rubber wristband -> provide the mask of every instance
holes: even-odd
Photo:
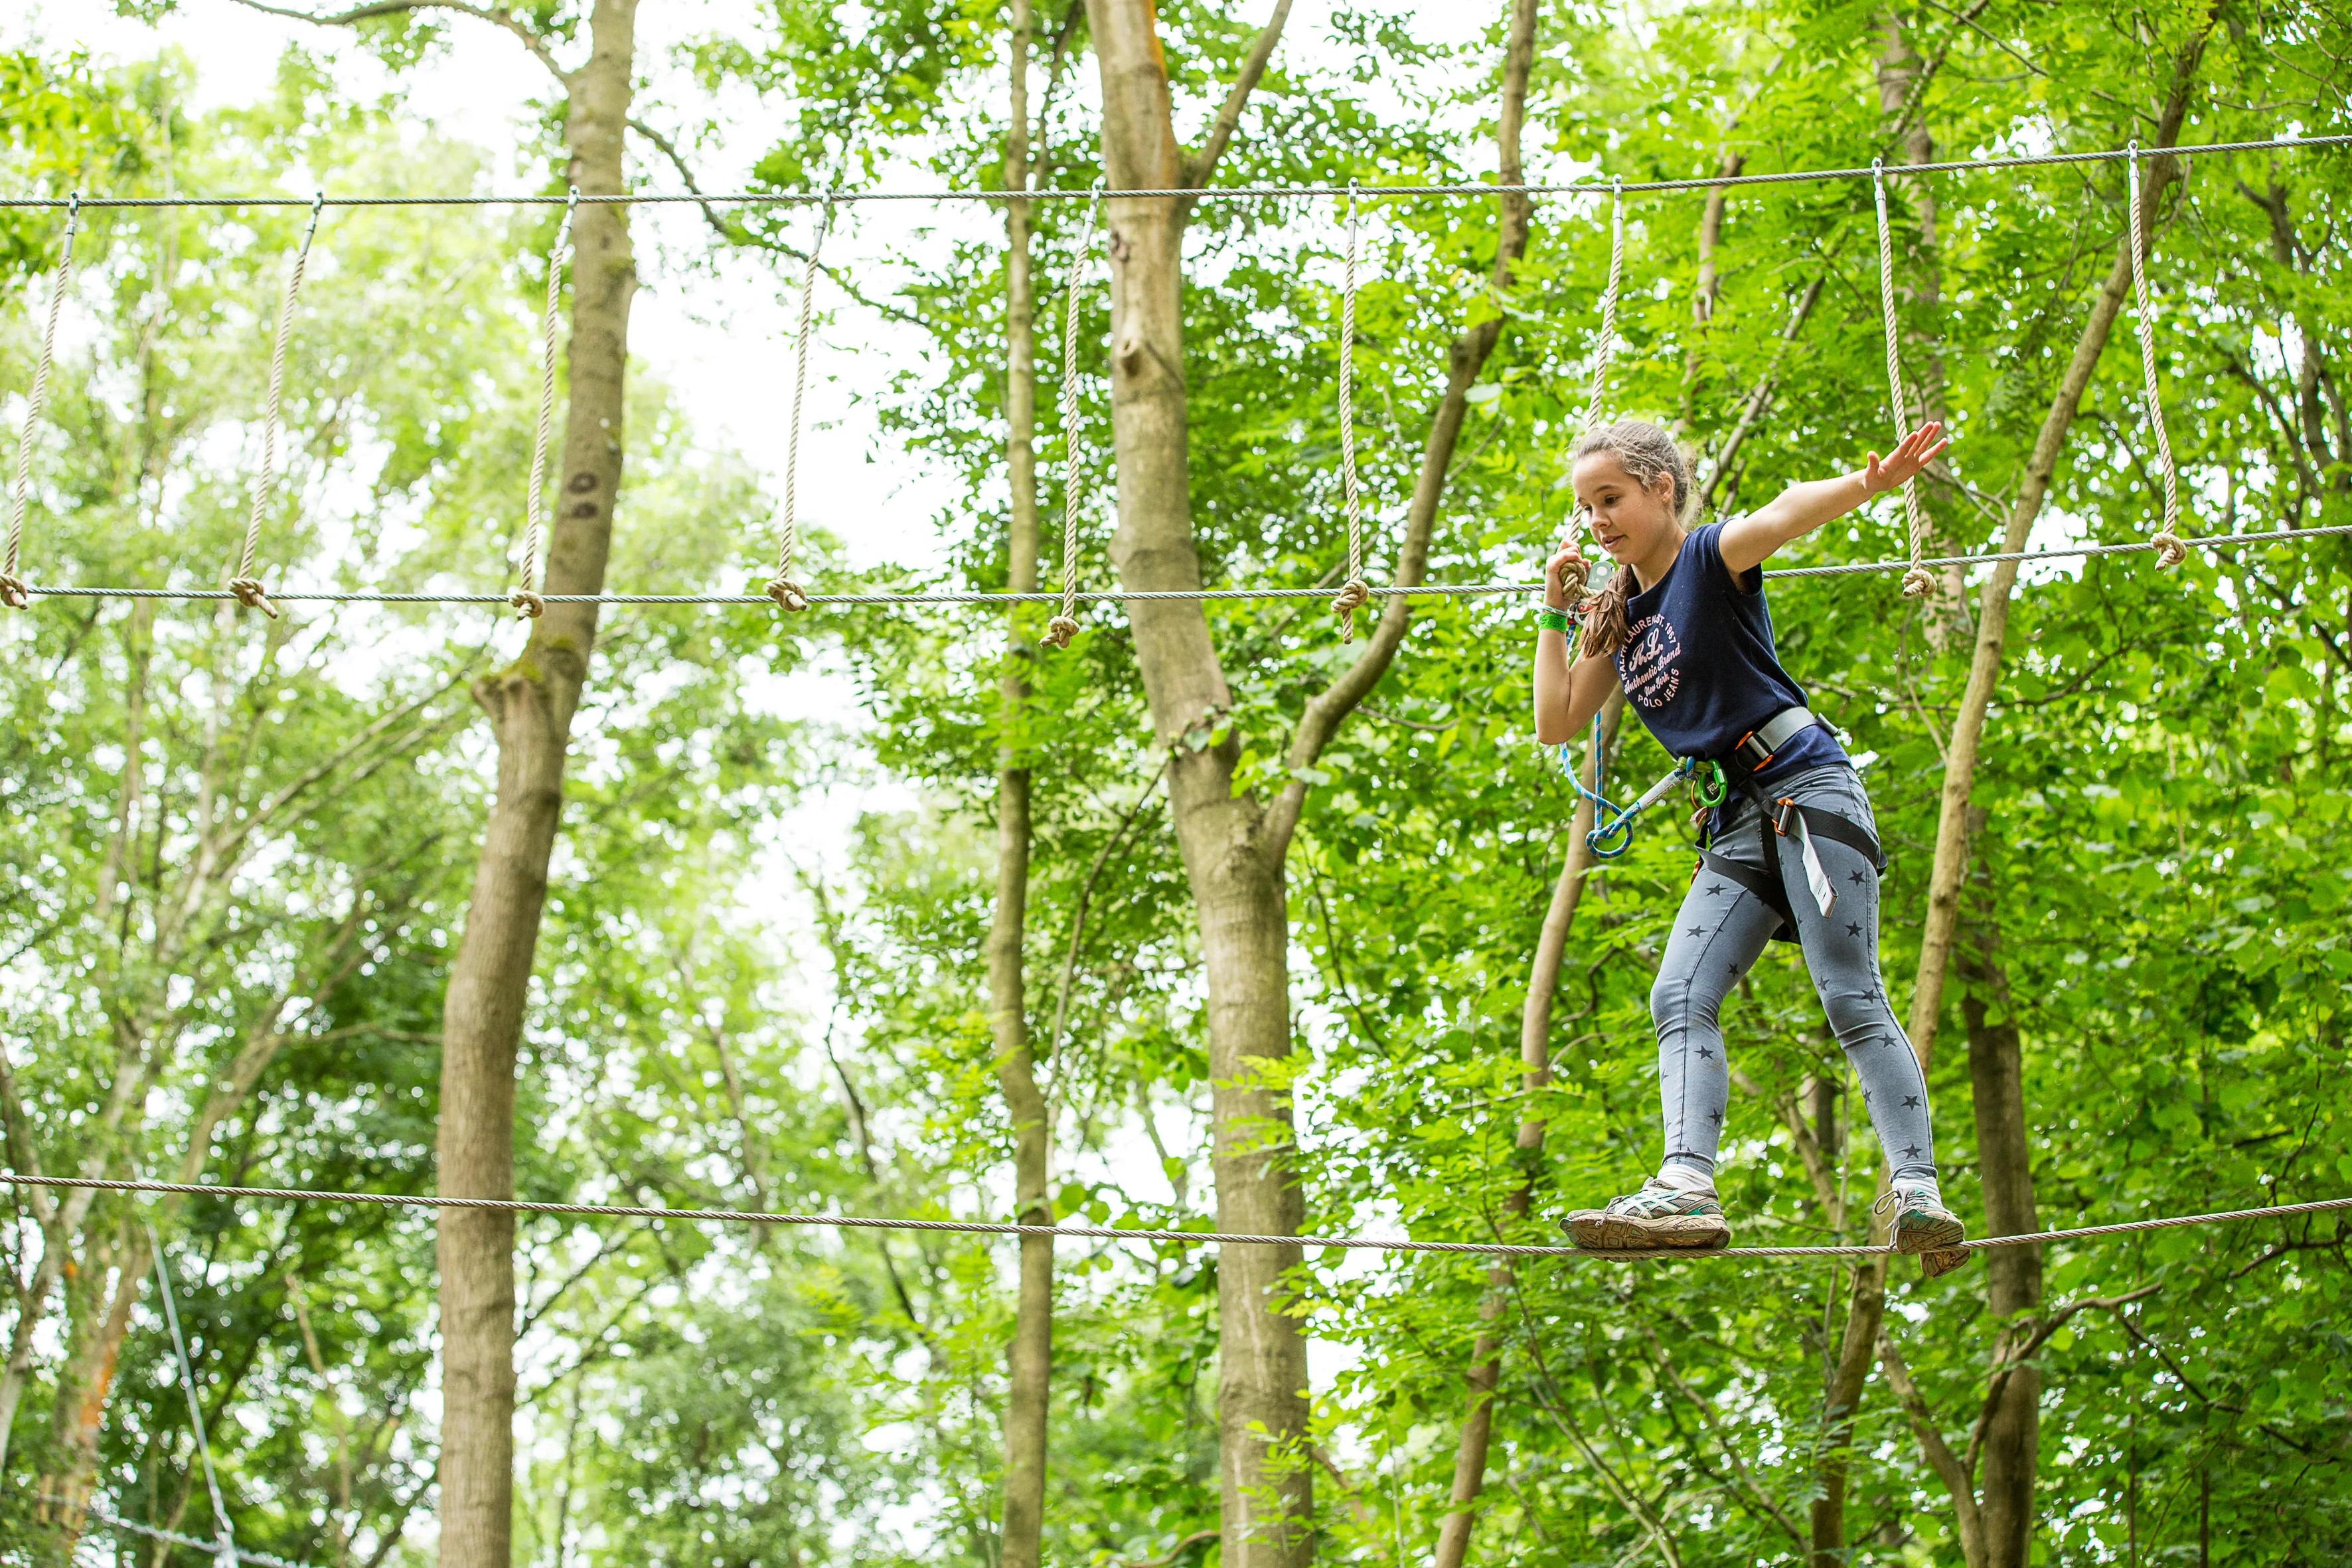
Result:
[[[1571,623],[1569,616],[1565,611],[1546,606],[1537,611],[1536,623],[1538,630],[1554,630],[1566,634],[1570,628]]]

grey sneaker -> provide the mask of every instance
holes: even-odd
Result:
[[[1892,1210],[1890,1228],[1895,1251],[1907,1255],[1939,1255],[1956,1251],[1965,1236],[1964,1226],[1928,1188],[1897,1185],[1880,1196],[1874,1205],[1874,1211],[1883,1215]],[[1929,1274],[1945,1272],[1955,1264],[1948,1263]]]
[[[1614,1199],[1603,1209],[1577,1211],[1568,1215],[1561,1225],[1579,1247],[1600,1251],[1623,1251],[1664,1248],[1704,1250],[1727,1247],[1731,1234],[1717,1196],[1712,1190],[1693,1193],[1664,1183],[1654,1177],[1639,1192]]]

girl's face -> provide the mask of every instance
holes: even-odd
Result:
[[[1645,489],[1627,471],[1618,453],[1603,450],[1587,455],[1576,463],[1573,474],[1574,490],[1596,542],[1613,561],[1621,564],[1647,558],[1676,522],[1672,476],[1661,474],[1655,487]]]

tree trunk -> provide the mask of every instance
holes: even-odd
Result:
[[[999,752],[997,895],[987,946],[991,1018],[997,1074],[1013,1133],[1017,1222],[1034,1226],[1055,1222],[1048,1192],[1051,1118],[1037,1084],[1026,1021],[1024,957],[1031,835],[1031,773],[1013,746],[1007,744]],[[999,1556],[1000,1568],[1037,1568],[1040,1559],[1051,1367],[1054,1248],[1051,1237],[1023,1237],[1019,1247],[1019,1280],[1003,1424],[1003,1486]],[[1008,470],[1010,484],[1009,592],[1032,593],[1038,582],[1038,520],[1034,445],[1035,384],[1030,215],[1025,201],[1006,204]],[[1003,169],[1005,188],[1026,190],[1030,182],[1027,81],[1032,16],[1028,0],[1013,0],[1008,47],[1011,104]],[[1036,649],[1024,627],[1034,614],[1016,605],[1008,617],[1008,646],[1001,680],[1001,720],[1007,732],[1018,734],[1030,692],[1027,667]]]
[[[2027,1235],[2039,1230],[2024,1101],[2021,1040],[1994,929],[1989,924],[1972,930],[1973,948],[1962,960],[1962,976],[1969,985],[1963,1003],[1987,1232],[1989,1236]],[[1984,1434],[1979,1498],[1989,1568],[2027,1568],[2035,1517],[2033,1500],[2038,1456],[2040,1373],[2031,1363],[2015,1367],[2002,1385]],[[1990,1310],[2006,1323],[1996,1340],[1991,1360],[1997,1367],[2009,1359],[2013,1341],[2033,1331],[2030,1317],[2042,1303],[2042,1257],[2039,1247],[2011,1247],[1988,1253]]]
[[[498,753],[498,782],[445,1005],[437,1173],[444,1195],[513,1197],[514,1072],[561,803],[569,730],[583,689],[599,614],[595,604],[549,603],[515,663],[476,685],[475,695],[490,718]],[[445,1568],[507,1568],[510,1559],[515,1315],[513,1215],[504,1212],[442,1211],[438,1224],[443,1415],[440,1457],[440,1561]],[[572,595],[603,591],[622,466],[627,325],[635,277],[625,207],[601,203],[580,206],[574,225],[573,297],[569,349],[570,396],[548,548],[546,592]],[[566,79],[565,132],[569,180],[586,195],[624,192],[623,143],[632,89],[635,0],[596,0],[590,25],[592,57]]]
[[[1855,1419],[1870,1372],[1875,1363],[1875,1342],[1884,1321],[1889,1263],[1883,1258],[1872,1258],[1854,1267],[1847,1317],[1836,1361],[1824,1383],[1822,1430],[1818,1437],[1815,1460],[1817,1489],[1809,1511],[1813,1568],[1843,1568],[1850,1562],[1845,1517]],[[1872,1241],[1884,1245],[1884,1223],[1873,1219]]]
[[[1493,1327],[1507,1309],[1516,1280],[1513,1268],[1502,1265],[1487,1271],[1488,1294],[1479,1309],[1482,1325],[1465,1379],[1467,1399],[1449,1498],[1450,1509],[1441,1523],[1432,1568],[1463,1568],[1477,1516],[1473,1506],[1484,1489],[1504,1339]],[[1591,859],[1585,838],[1595,823],[1591,798],[1580,797],[1569,827],[1569,848],[1541,927],[1522,1014],[1522,1090],[1530,1098],[1550,1085],[1549,1028],[1559,974]],[[1506,1198],[1505,1212],[1513,1222],[1528,1213],[1540,1169],[1547,1124],[1531,1101],[1515,1136],[1515,1156],[1521,1178]],[[1597,791],[1596,763],[1614,751],[1625,700],[1622,689],[1610,697],[1601,712],[1601,736],[1583,767],[1586,788]]]

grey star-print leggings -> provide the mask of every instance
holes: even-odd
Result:
[[[1779,859],[1786,900],[1796,917],[1800,944],[1829,1022],[1854,1070],[1874,1128],[1896,1177],[1936,1178],[1927,1088],[1913,1050],[1888,1002],[1877,962],[1878,880],[1870,860],[1853,847],[1816,837],[1814,849],[1837,895],[1831,911],[1822,913],[1793,837],[1780,840]],[[1728,1099],[1729,1075],[1718,1018],[1721,1001],[1760,956],[1780,919],[1754,894],[1702,866],[1678,912],[1652,993],[1651,1006],[1658,1044],[1666,1159],[1712,1175]],[[1877,834],[1867,795],[1852,766],[1833,763],[1775,780],[1767,793],[1842,815]],[[1734,795],[1737,805],[1711,852],[1762,871],[1764,820],[1753,802]]]

